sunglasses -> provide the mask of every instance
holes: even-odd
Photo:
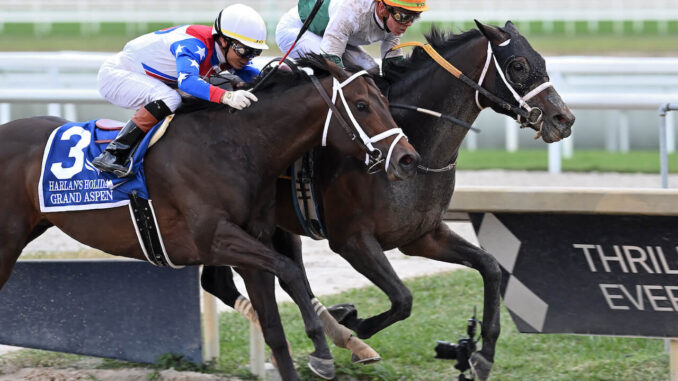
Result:
[[[231,42],[231,46],[236,54],[241,57],[251,59],[258,56],[262,54],[262,49],[255,49],[244,45],[237,42]]]
[[[400,24],[407,24],[414,21],[420,17],[420,13],[414,13],[405,11],[391,6],[387,6],[386,9],[392,16],[395,21]]]

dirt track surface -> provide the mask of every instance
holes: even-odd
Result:
[[[136,368],[124,369],[63,369],[41,368],[24,368],[10,374],[0,375],[0,381],[15,381],[19,380],[42,381],[90,381],[94,380],[101,381],[145,381],[153,374],[153,370]],[[182,372],[171,369],[158,372],[158,377],[153,380],[164,381],[239,381],[240,379],[193,372]]]
[[[458,171],[457,186],[527,186],[572,187],[657,188],[661,185],[659,174],[572,173],[552,174],[541,172],[513,171]],[[319,296],[336,293],[347,289],[368,286],[370,282],[354,270],[339,256],[330,251],[325,241],[314,241],[310,239],[304,239],[304,260],[313,290]],[[80,380],[146,380],[152,370],[135,368],[109,370],[85,369],[24,368],[22,369],[0,369],[0,381],[9,380],[63,381]],[[454,270],[459,266],[434,262],[427,259],[407,257],[395,250],[386,253],[396,271],[402,278],[407,278]],[[39,251],[70,251],[79,250],[86,247],[68,237],[56,229],[49,229],[45,234],[27,246],[24,252]],[[237,380],[232,378],[221,378],[213,375],[168,370],[161,372],[159,380]],[[472,242],[478,244],[470,224],[462,222],[451,224],[452,229]],[[669,178],[669,183],[672,188],[678,187],[678,176],[674,175]],[[286,294],[278,289],[277,294],[278,300],[291,300]],[[0,346],[0,354],[16,349],[12,347]],[[221,311],[231,311],[229,307],[220,304]],[[238,281],[239,288],[244,294],[244,286]]]

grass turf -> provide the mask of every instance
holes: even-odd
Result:
[[[348,351],[331,346],[339,381],[358,380],[383,381],[406,380],[431,381],[456,379],[458,373],[453,367],[453,361],[433,359],[436,340],[456,341],[465,334],[465,324],[475,307],[482,308],[482,278],[473,270],[460,270],[454,272],[413,279],[405,282],[414,295],[414,303],[411,316],[366,340],[384,358],[381,362],[365,366],[351,364]],[[669,380],[669,363],[662,339],[561,335],[536,335],[519,333],[503,306],[501,315],[502,331],[498,343],[492,379],[506,381],[532,380],[551,381],[583,380],[588,381],[644,381]],[[19,368],[32,367],[112,369],[143,366],[157,369],[178,368],[175,360],[159,359],[157,364],[151,366],[114,360],[98,360],[91,357],[35,350],[23,350],[0,356],[0,374]],[[246,379],[253,379],[247,367],[249,359],[249,323],[237,313],[224,312],[219,316],[221,356],[213,366],[197,368],[189,363],[191,370],[231,375]],[[305,334],[298,308],[293,303],[280,303],[281,315],[287,337],[294,350],[294,357],[302,380],[316,380],[306,366],[307,356],[312,350],[312,344]],[[321,298],[326,305],[352,301],[357,306],[361,317],[371,316],[386,310],[389,306],[386,296],[374,286]]]
[[[441,275],[418,278],[405,282],[414,294],[414,304],[411,317],[394,325],[366,340],[384,358],[381,362],[367,366],[350,364],[348,351],[332,348],[339,380],[453,380],[458,374],[451,361],[433,359],[436,340],[456,341],[465,334],[465,324],[475,307],[482,308],[482,280],[475,271],[461,270]],[[502,331],[498,344],[492,379],[505,381],[532,380],[553,381],[592,380],[668,380],[669,373],[668,355],[664,353],[664,342],[659,339],[560,335],[535,335],[518,333],[506,310],[502,308]],[[246,363],[248,359],[248,328],[245,319],[236,314],[224,313],[220,316],[221,356],[217,365],[221,370],[239,369],[242,374],[246,374]],[[313,348],[305,334],[297,307],[290,303],[282,303],[280,309],[287,336],[295,352],[294,356],[303,380],[315,379],[305,366],[307,355]],[[386,297],[374,287],[344,292],[321,300],[327,305],[344,302],[355,303],[362,317],[379,313],[389,308]]]
[[[598,32],[588,32],[586,23],[574,23],[574,34],[568,34],[564,23],[554,23],[552,32],[545,33],[543,23],[526,23],[517,25],[535,48],[544,55],[647,55],[674,56],[678,54],[678,46],[675,42],[678,31],[678,21],[667,23],[667,34],[657,33],[657,23],[646,23],[644,32],[635,32],[631,23],[624,23],[621,34],[614,33],[612,23],[601,22]],[[48,32],[36,33],[34,24],[22,24],[6,23],[0,33],[0,51],[48,51],[71,50],[96,51],[119,51],[127,41],[137,36],[173,25],[172,21],[165,23],[148,23],[143,25],[118,23],[102,23],[96,32],[84,32],[90,28],[74,23],[54,23]],[[402,41],[423,40],[423,34],[430,30],[431,23],[424,22],[415,24],[403,37]],[[475,24],[452,25],[448,23],[435,23],[443,29],[457,32],[473,28]],[[275,56],[280,54],[274,41],[273,35],[269,35],[269,45],[271,49],[265,54]],[[369,51],[375,56],[379,56],[378,44],[374,44]]]
[[[600,150],[575,150],[573,157],[562,161],[562,171],[588,172],[592,171],[603,172],[644,173],[659,173],[660,168],[659,153],[655,151],[647,151],[635,150],[627,153],[611,152]],[[520,150],[516,152],[508,152],[504,150],[494,150],[482,149],[474,151],[461,149],[458,160],[458,169],[465,170],[499,169],[516,170],[529,170],[542,171],[548,169],[548,153],[546,149],[540,150]],[[678,153],[669,155],[669,172],[678,173]]]

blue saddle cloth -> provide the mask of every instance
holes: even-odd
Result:
[[[48,140],[43,157],[39,187],[40,208],[42,212],[55,212],[111,208],[129,204],[129,194],[135,190],[139,197],[149,199],[143,168],[143,158],[153,134],[162,123],[158,123],[144,138],[133,156],[133,177],[121,179],[112,174],[101,172],[92,166],[91,161],[105,149],[109,141],[115,139],[119,130],[103,130],[95,127],[96,119],[81,123],[68,123],[54,130]]]

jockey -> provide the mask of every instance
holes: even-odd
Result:
[[[344,61],[369,70],[378,64],[360,45],[367,45],[381,40],[381,55],[385,58],[383,64],[402,59],[403,53],[400,49],[389,52],[390,49],[400,43],[400,37],[427,8],[425,0],[325,0],[308,30],[300,39],[289,56],[295,59],[307,52],[322,53],[325,57],[342,66]],[[290,48],[314,5],[315,0],[299,0],[298,4],[281,17],[276,29],[276,42],[284,53]]]
[[[266,26],[261,16],[251,7],[239,3],[223,9],[216,18],[213,27],[201,25],[186,25],[169,28],[141,36],[127,43],[122,51],[105,61],[98,73],[99,93],[116,106],[138,110],[118,135],[92,163],[100,171],[115,173],[119,177],[129,176],[127,165],[142,137],[160,120],[173,113],[183,103],[179,90],[192,96],[216,103],[222,103],[239,110],[247,107],[258,99],[255,95],[245,90],[228,91],[209,84],[200,77],[213,72],[226,71],[239,80],[249,82],[260,72],[250,64],[251,59],[261,54],[262,49],[268,49],[266,42]]]

